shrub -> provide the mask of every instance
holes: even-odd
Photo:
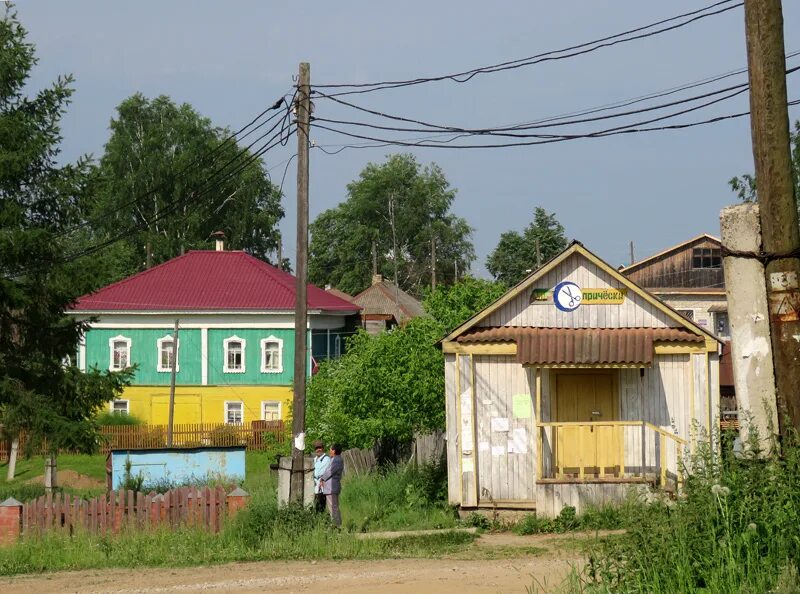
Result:
[[[239,430],[233,425],[222,425],[212,430],[209,435],[209,445],[214,446],[219,446],[242,445],[242,440]]]
[[[144,482],[144,477],[141,472],[140,472],[133,476],[132,469],[132,462],[129,457],[127,457],[124,466],[124,471],[122,483],[120,485],[120,489],[140,492],[142,490]]]
[[[464,520],[464,525],[481,529],[488,529],[491,527],[491,523],[489,519],[484,515],[476,512],[470,512]]]
[[[730,449],[723,448],[721,456],[710,449],[707,444],[701,444],[691,462],[694,473],[686,482],[685,497],[672,502],[631,509],[626,533],[611,541],[593,555],[584,578],[611,592],[769,592],[793,579],[792,567],[797,567],[800,560],[800,447],[795,435],[784,441],[782,457],[759,458],[755,455],[758,437],[754,435],[742,458],[735,457]],[[797,591],[799,585],[796,581],[788,591]]]
[[[139,418],[129,414],[112,413],[107,411],[105,411],[98,414],[95,419],[100,426],[139,426],[145,423]]]

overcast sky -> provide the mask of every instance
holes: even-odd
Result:
[[[703,2],[619,0],[512,1],[300,2],[166,0],[124,1],[23,1],[16,7],[41,60],[31,79],[32,91],[64,73],[75,74],[76,95],[63,121],[63,160],[102,153],[116,105],[137,91],[151,97],[166,93],[178,102],[188,102],[217,125],[238,128],[290,89],[300,61],[311,62],[312,83],[366,82],[443,74],[527,56],[609,35],[705,6]],[[417,148],[412,151],[422,163],[437,162],[458,192],[453,209],[473,226],[477,260],[472,270],[483,277],[485,260],[503,231],[524,228],[537,205],[555,213],[568,232],[615,266],[627,262],[629,241],[635,242],[637,259],[704,232],[718,234],[719,208],[736,201],[726,182],[734,175],[753,170],[748,119],[742,118],[704,127],[508,149],[466,151]],[[449,125],[473,127],[514,123],[607,104],[720,74],[746,65],[742,8],[667,33],[601,50],[588,55],[477,78],[466,84],[444,82],[354,97],[354,101],[371,108]],[[332,157],[314,149],[311,155],[311,218],[345,199],[347,183],[356,178],[368,161],[381,162],[393,148],[347,149]],[[284,188],[286,216],[281,225],[288,253],[294,256],[295,170],[290,168]],[[800,50],[800,1],[784,2],[786,52]],[[285,162],[296,150],[296,140],[264,157],[274,181],[280,182]],[[696,119],[747,110],[746,94],[683,119]],[[351,141],[320,129],[311,135],[316,144],[343,144]],[[323,117],[349,115],[327,102],[317,101],[316,115]],[[800,73],[788,79],[789,99],[800,99]],[[793,107],[791,119],[800,118],[800,109]],[[742,76],[727,83],[745,82]]]

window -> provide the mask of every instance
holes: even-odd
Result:
[[[236,336],[233,336],[223,341],[224,351],[224,366],[223,371],[226,373],[245,373],[245,353],[246,341]]]
[[[730,335],[729,321],[728,312],[716,312],[715,315],[715,324],[716,332],[719,336],[726,337]]]
[[[721,268],[721,253],[719,248],[694,248],[693,251],[692,267],[695,269],[717,269]]]
[[[229,401],[225,403],[225,421],[227,424],[238,425],[243,425],[243,403],[240,401]]]
[[[282,364],[282,347],[283,341],[273,336],[261,340],[261,373],[282,373],[283,369]]]
[[[129,400],[114,400],[111,405],[111,413],[114,414],[125,415],[129,415]]]
[[[281,403],[277,401],[262,401],[262,412],[261,419],[267,421],[275,421],[280,420],[281,407]]]
[[[173,346],[173,340],[172,336],[166,336],[157,340],[158,350],[158,359],[157,372],[172,372],[172,362],[176,359]],[[179,359],[180,339],[178,339],[177,349],[178,355],[176,363],[176,372],[179,372],[180,368]]]
[[[113,338],[109,339],[110,358],[109,371],[117,371],[125,369],[130,366],[130,361],[131,339],[120,335]]]
[[[694,320],[694,310],[690,309],[678,309],[677,312],[682,315],[686,318],[690,320]]]

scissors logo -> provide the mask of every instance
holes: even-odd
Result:
[[[554,289],[554,301],[557,308],[562,311],[569,312],[573,311],[580,306],[582,299],[582,290],[578,285],[570,281],[565,281],[558,284]]]

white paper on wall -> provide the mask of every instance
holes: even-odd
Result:
[[[506,450],[505,446],[501,445],[495,445],[497,446],[492,446],[492,456],[503,456],[506,454]]]
[[[474,462],[473,458],[462,458],[462,472],[474,472]]]
[[[513,442],[513,448],[515,453],[522,454],[526,454],[528,450],[528,438],[526,428],[515,428],[512,433],[512,439],[509,443]],[[509,446],[509,451],[511,450],[511,446]]]
[[[509,432],[509,423],[508,418],[504,417],[493,417],[491,420],[491,430],[494,432]]]
[[[471,426],[468,425],[467,427],[462,427],[462,452],[467,453],[471,453],[474,448],[474,437],[472,431]]]

